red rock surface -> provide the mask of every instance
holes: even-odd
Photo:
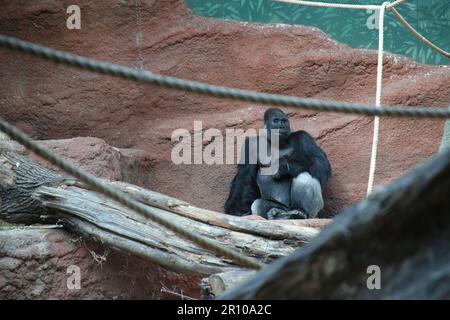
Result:
[[[173,292],[199,298],[198,279],[174,273],[129,254],[104,247],[98,243],[86,242],[59,230],[47,230],[29,229],[21,230],[0,231],[0,299],[163,299],[173,299],[179,297],[165,292],[161,292],[161,287]],[[76,264],[80,269],[80,289],[69,288],[66,283],[73,273],[67,273],[68,267]]]
[[[181,299],[180,293],[189,297],[200,298],[199,277],[188,276],[171,272],[130,254],[113,249],[91,241],[83,241],[75,235],[70,235],[66,231],[57,229],[41,229],[34,227],[29,229],[0,230],[0,299],[162,299]],[[139,158],[139,152],[131,149],[116,149],[106,144],[101,138],[80,138],[40,141],[45,145],[86,171],[102,178],[113,180],[123,179],[128,181],[139,180],[139,172],[146,169],[141,166],[146,163],[145,158]],[[79,266],[81,273],[81,290],[69,289],[66,284],[70,275],[66,272],[71,265]],[[306,225],[303,220],[297,222],[302,225],[322,229],[329,223],[331,219],[309,219]],[[45,166],[54,169],[42,160],[34,157],[39,162]],[[248,216],[249,219],[262,218],[257,216]]]
[[[192,14],[181,0],[143,1],[140,9],[134,2],[101,0],[82,2],[82,30],[67,30],[65,21],[68,2],[61,0],[44,0],[31,3],[25,0],[11,1],[0,0],[0,32],[66,51],[131,67],[143,67],[158,73],[216,84],[275,93],[352,102],[375,103],[376,52],[353,49],[330,40],[325,34],[313,28],[278,25],[265,25],[205,19]],[[37,139],[68,139],[76,137],[97,137],[118,148],[127,148],[125,160],[132,169],[121,173],[124,179],[213,210],[221,210],[234,172],[234,165],[174,165],[170,159],[172,131],[178,128],[193,129],[193,120],[203,121],[203,128],[240,128],[244,129],[261,127],[264,108],[254,104],[240,103],[141,85],[49,63],[45,61],[0,49],[0,66],[0,116],[4,117]],[[333,176],[325,189],[326,212],[331,215],[365,196],[369,167],[373,118],[327,113],[314,113],[287,108],[294,129],[308,130],[329,155],[333,168]],[[381,119],[381,121],[379,153],[375,185],[386,184],[437,151],[443,128],[443,120]],[[446,107],[450,100],[450,73],[448,67],[419,65],[407,59],[387,54],[384,60],[383,95],[382,102],[386,105],[419,105]],[[109,163],[112,177],[117,177],[115,152],[108,153],[99,163]],[[63,151],[66,143],[76,149],[76,142],[56,142]],[[85,154],[95,154],[99,143]],[[67,150],[69,158],[75,155]]]
[[[160,1],[142,1],[141,10],[133,2],[115,1],[84,2],[81,6],[82,30],[68,30],[65,25],[67,2],[55,0],[40,1],[32,4],[23,1],[3,2],[0,14],[0,32],[63,50],[132,67],[142,66],[155,72],[210,83],[277,93],[354,102],[374,103],[376,52],[352,49],[331,40],[315,28],[278,25],[265,25],[212,20],[198,17],[191,13],[180,0]],[[192,129],[194,120],[203,120],[203,128],[245,128],[260,127],[264,109],[254,104],[239,103],[141,85],[53,64],[0,49],[0,77],[5,80],[0,88],[0,114],[37,139],[58,139],[82,136],[96,136],[116,147],[142,149],[146,165],[139,175],[140,184],[210,209],[221,210],[234,169],[233,165],[175,165],[170,162],[171,132],[178,128]],[[326,189],[328,213],[335,213],[345,205],[357,201],[365,195],[371,146],[372,118],[340,114],[316,113],[287,109],[292,118],[294,129],[305,129],[315,137],[330,156],[335,174]],[[382,119],[376,185],[387,183],[436,151],[444,122],[432,120]],[[448,68],[419,65],[408,60],[388,54],[384,61],[383,103],[387,105],[409,105],[446,106],[450,100],[450,73]]]
[[[77,137],[78,138],[55,140],[45,140],[40,142],[63,157],[89,173],[101,178],[112,180],[122,180],[122,175],[120,159],[121,157],[119,150],[108,145],[103,139],[88,137],[87,138]],[[54,170],[58,169],[50,165],[49,166],[45,160],[34,157],[38,162],[43,165]]]

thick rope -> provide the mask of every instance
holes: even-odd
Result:
[[[317,2],[313,1],[291,0],[273,0],[276,2],[281,2],[294,4],[298,4],[308,6],[320,7],[333,8],[352,9],[373,10],[378,10],[380,9],[380,5],[363,5],[351,4],[333,3]]]
[[[18,142],[28,149],[32,151],[52,164],[90,186],[94,190],[112,199],[130,209],[144,216],[179,235],[195,243],[201,247],[211,251],[219,255],[232,259],[236,264],[253,269],[260,269],[264,265],[252,258],[245,256],[234,250],[224,247],[216,242],[192,232],[179,226],[162,215],[149,209],[150,208],[119,191],[115,188],[102,183],[99,179],[83,171],[43,146],[34,141],[24,133],[11,125],[0,117],[0,130],[7,134],[10,138]]]
[[[405,20],[401,14],[394,8],[407,0],[397,0],[387,4],[384,8],[391,10],[395,17],[417,38],[432,49],[445,57],[450,58],[450,53],[444,50],[436,45],[421,34]],[[380,10],[382,6],[378,5],[359,5],[353,4],[331,3],[310,1],[296,0],[274,0],[272,1],[294,4],[298,4],[308,6],[334,8],[357,9],[376,10]]]
[[[368,194],[372,190],[376,161],[380,115],[425,117],[436,118],[450,118],[450,113],[439,109],[415,108],[393,108],[389,109],[381,107],[384,14],[386,8],[391,9],[396,17],[417,37],[426,44],[447,57],[450,55],[426,39],[404,20],[394,7],[406,0],[398,0],[393,3],[385,2],[380,6],[325,3],[295,0],[274,0],[276,1],[322,7],[380,10],[379,43],[377,75],[377,84],[376,107],[378,112],[371,112],[368,106],[359,106],[352,104],[343,104],[262,93],[217,86],[212,86],[202,83],[157,75],[147,71],[137,72],[133,69],[93,60],[44,47],[0,34],[0,46],[45,58],[57,62],[101,73],[165,87],[238,100],[249,101],[282,106],[292,106],[311,110],[353,113],[369,115],[375,115],[371,168],[369,177]],[[61,169],[89,185],[96,191],[149,218],[153,221],[207,249],[234,260],[238,264],[251,268],[259,269],[264,265],[257,261],[182,228],[168,220],[163,216],[151,211],[145,206],[114,188],[104,185],[100,180],[76,167],[34,141],[24,133],[10,125],[0,117],[0,130],[6,133],[9,137]]]
[[[298,4],[308,6],[320,7],[333,8],[352,9],[371,10],[380,10],[382,5],[362,5],[354,4],[334,3],[330,3],[315,1],[292,0],[274,0],[272,1],[285,3]],[[391,9],[398,5],[407,0],[397,0],[387,4],[385,8]]]
[[[405,0],[397,0],[391,3],[387,3],[389,4],[385,7],[388,9],[392,9],[403,2],[407,1]]]
[[[376,95],[376,107],[380,108],[381,104],[382,82],[384,39],[384,26],[385,8],[391,10],[395,17],[415,36],[425,44],[445,57],[450,58],[450,53],[447,52],[434,44],[418,32],[403,18],[395,8],[398,5],[407,0],[397,0],[391,3],[389,2],[384,2],[381,6],[361,5],[316,2],[296,0],[274,0],[280,2],[299,4],[308,6],[337,8],[362,9],[374,9],[379,10],[379,34],[378,57],[377,72]],[[379,134],[380,120],[379,116],[375,116],[374,121],[374,126],[369,175],[367,190],[367,196],[371,193],[373,189],[375,175]]]
[[[421,34],[405,20],[403,16],[394,8],[392,6],[391,10],[395,17],[418,39],[431,48],[442,55],[448,58],[450,58],[450,53],[442,49],[433,43]]]
[[[378,55],[377,69],[376,90],[376,108],[380,108],[381,104],[382,88],[383,59],[384,53],[384,24],[385,10],[389,2],[386,2],[381,5],[379,12],[379,32]],[[377,151],[379,138],[379,132],[380,120],[379,116],[375,116],[374,121],[374,125],[372,146],[370,166],[369,173],[368,185],[367,190],[367,196],[372,192],[374,182],[376,166],[377,155]]]
[[[428,118],[450,118],[450,110],[446,108],[408,107],[383,107],[375,108],[371,105],[366,105],[328,101],[265,93],[249,90],[244,90],[220,86],[211,85],[204,83],[160,75],[144,70],[138,70],[118,65],[94,60],[45,47],[4,35],[0,35],[0,46],[43,58],[51,61],[98,73],[133,81],[178,90],[241,101],[257,103],[265,105],[291,107],[314,111],[325,112],[351,113],[369,116],[382,116]]]

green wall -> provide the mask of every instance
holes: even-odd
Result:
[[[377,13],[365,10],[343,9],[309,7],[300,5],[280,3],[269,0],[185,0],[189,7],[196,13],[202,16],[223,19],[269,23],[282,23],[313,26],[322,30],[338,41],[353,47],[376,49],[378,45]],[[450,0],[408,0],[396,8],[412,26],[437,45],[445,50],[450,52]],[[385,23],[385,50],[409,57],[421,63],[436,64],[450,64],[450,59],[446,58],[435,52],[418,40],[398,22],[391,13],[387,11]],[[381,4],[383,0],[327,0],[326,2],[362,4]]]

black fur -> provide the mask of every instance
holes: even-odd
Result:
[[[287,176],[294,177],[303,172],[308,172],[322,184],[330,179],[331,173],[331,166],[325,152],[317,145],[312,137],[305,131],[298,131],[290,134],[286,142],[285,148],[293,147],[293,153],[289,156],[285,156],[280,159],[278,175],[282,178]]]
[[[331,166],[325,152],[319,147],[311,136],[306,131],[299,131],[291,133],[289,123],[285,114],[280,109],[268,109],[264,116],[265,125],[269,130],[274,129],[279,129],[283,132],[280,143],[280,154],[283,149],[293,148],[292,154],[280,157],[278,172],[272,176],[276,179],[291,179],[303,172],[308,172],[322,184],[330,179],[331,173]],[[246,215],[251,213],[251,206],[254,201],[259,198],[261,194],[257,183],[257,179],[259,164],[249,164],[249,140],[247,137],[244,147],[246,157],[244,163],[238,165],[237,172],[231,184],[229,195],[224,207],[225,213],[239,216]],[[273,119],[276,119],[277,125]]]
[[[258,164],[250,164],[249,157],[249,139],[246,137],[244,146],[245,158],[242,164],[238,164],[237,172],[231,184],[229,195],[224,208],[226,213],[232,215],[241,216],[251,214],[251,210],[250,209],[253,201],[260,197],[259,189],[256,181],[258,170]]]

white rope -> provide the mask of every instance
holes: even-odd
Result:
[[[424,36],[421,34],[405,20],[401,14],[393,7],[390,9],[399,22],[403,24],[414,36],[432,49],[439,53],[447,58],[450,58],[450,52],[448,52],[439,47],[429,40]]]
[[[388,4],[386,7],[388,9],[394,8],[396,6],[405,1],[407,0],[397,0],[393,2]]]
[[[381,107],[382,83],[383,62],[384,44],[384,20],[386,8],[394,10],[394,7],[407,0],[397,0],[393,2],[384,2],[381,6],[375,5],[358,5],[350,4],[330,3],[296,0],[273,0],[275,1],[309,6],[352,9],[364,9],[379,10],[379,33],[378,56],[377,68],[376,91],[376,106],[377,108]],[[379,116],[375,116],[374,121],[373,137],[369,175],[367,190],[367,196],[371,193],[373,189],[376,166],[378,144],[379,138],[379,132],[380,120]]]
[[[281,2],[295,4],[299,4],[307,6],[323,7],[334,8],[354,9],[375,10],[379,10],[381,6],[377,5],[362,5],[350,4],[328,3],[311,1],[293,0],[273,0],[276,2]]]
[[[384,2],[381,6],[379,12],[379,33],[378,56],[377,70],[376,93],[376,106],[378,109],[381,105],[382,83],[383,62],[384,42],[384,20],[385,10],[389,2]],[[367,196],[372,192],[373,188],[375,172],[376,168],[377,152],[379,136],[379,125],[380,121],[379,116],[375,116],[374,121],[373,139],[372,146],[371,158],[369,176],[367,191]]]
[[[272,1],[285,3],[298,4],[308,6],[322,7],[331,8],[356,9],[369,10],[381,10],[381,5],[364,5],[352,4],[334,3],[318,2],[314,1],[292,0],[274,0]],[[407,0],[397,0],[388,4],[384,7],[390,9]]]

